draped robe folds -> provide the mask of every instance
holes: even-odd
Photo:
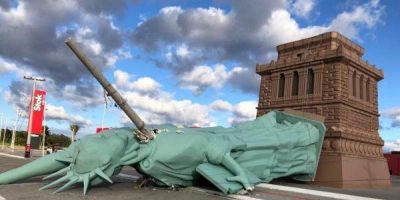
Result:
[[[222,162],[224,155],[230,155],[246,173],[256,177],[254,184],[258,182],[268,182],[275,178],[291,176],[300,180],[312,180],[316,170],[325,129],[322,123],[308,120],[280,112],[270,112],[253,121],[242,123],[230,128],[217,127],[205,128],[178,128],[172,125],[164,125],[153,127],[158,129],[157,138],[148,144],[148,148],[152,148],[150,156],[139,163],[138,170],[152,177],[158,184],[170,186],[188,186],[197,184],[201,175],[208,175],[213,176],[213,169],[205,174],[198,174],[199,166],[206,163],[223,168]],[[222,181],[212,182],[218,185]]]

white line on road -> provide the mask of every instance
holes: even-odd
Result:
[[[335,199],[348,200],[381,200],[379,199],[350,195],[338,193],[328,192],[308,189],[304,189],[295,187],[284,186],[269,184],[261,183],[255,187],[273,190],[278,190],[282,191],[308,195],[322,197],[326,197]],[[225,197],[241,200],[261,200],[258,198],[256,198],[244,195],[239,195],[235,194],[227,195],[221,192],[206,189],[195,187],[188,187],[188,189],[215,195]],[[129,179],[135,181],[136,181],[140,178],[139,176],[124,174],[125,173],[121,173],[117,175],[117,177]]]
[[[269,184],[262,183],[257,185],[257,187],[274,190],[278,190],[283,191],[297,193],[322,197],[327,197],[336,199],[349,200],[380,200],[378,199],[365,197],[350,195],[345,194],[328,192],[315,190],[305,189],[294,187],[283,186],[270,184]]]
[[[7,157],[11,157],[21,159],[26,159],[24,157],[10,154],[5,153],[1,153],[0,151],[0,155],[7,156]]]
[[[2,196],[0,195],[0,200],[7,200]]]
[[[232,195],[227,195],[223,193],[215,191],[204,189],[203,189],[196,187],[188,187],[189,189],[210,194],[226,197],[227,197],[240,200],[260,200],[260,199],[247,196],[242,195],[230,194]],[[141,177],[138,176],[125,174],[123,173],[119,173],[117,176],[117,177],[124,178],[131,180],[136,181]]]
[[[188,189],[200,192],[209,194],[223,197],[228,198],[236,199],[241,200],[263,200],[261,199],[252,197],[244,195],[240,195],[234,194],[227,195],[221,192],[207,189],[195,187],[191,186],[193,187],[187,187]]]
[[[129,179],[135,181],[136,181],[141,177],[138,176],[125,174],[123,173],[119,173],[117,176],[117,177]]]
[[[232,195],[228,195],[226,196],[230,197],[234,199],[243,200],[263,200],[261,199],[248,196],[242,195],[230,194]]]

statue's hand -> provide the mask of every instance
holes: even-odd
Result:
[[[231,181],[238,182],[249,192],[253,190],[254,189],[253,184],[249,181],[247,176],[243,169],[229,154],[225,154],[223,158],[221,163],[222,165],[236,176],[230,177],[227,178],[227,181]]]
[[[252,191],[254,189],[254,185],[253,187],[252,185],[249,181],[246,175],[244,174],[239,174],[239,175],[231,177],[228,177],[227,180],[230,181],[238,182],[243,185],[244,188],[248,191]]]

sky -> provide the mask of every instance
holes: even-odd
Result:
[[[400,23],[400,1],[354,0],[331,1],[327,0],[264,0],[240,1],[236,0],[178,1],[105,0],[101,1],[53,0],[30,1],[26,0],[0,0],[0,116],[3,121],[7,118],[7,126],[12,129],[19,109],[22,117],[16,125],[18,129],[26,128],[29,97],[32,89],[32,82],[24,79],[24,75],[44,77],[47,81],[37,84],[37,88],[47,90],[46,124],[52,132],[70,135],[69,124],[77,124],[81,126],[78,137],[93,133],[96,127],[133,126],[111,99],[105,97],[102,89],[64,43],[66,38],[72,37],[147,124],[158,124],[169,123],[185,126],[229,126],[255,118],[260,78],[255,72],[255,63],[267,63],[277,58],[276,45],[320,34],[329,31],[337,31],[359,44],[365,48],[364,59],[384,70],[385,77],[379,84],[380,135],[385,141],[385,150],[400,150],[400,95],[395,86],[399,85],[400,63]]]

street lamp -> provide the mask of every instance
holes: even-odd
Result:
[[[12,137],[11,146],[12,152],[14,152],[15,144],[15,140],[17,125],[20,117],[22,113],[22,112],[18,107],[17,109],[17,114],[14,124],[13,132],[12,133]]]
[[[3,118],[3,113],[0,113],[0,139],[2,135]]]
[[[25,148],[25,158],[30,158],[31,154],[31,145],[30,147],[31,139],[32,119],[33,114],[33,110],[34,98],[33,98],[36,88],[36,82],[39,81],[46,81],[46,79],[44,78],[29,76],[24,76],[24,79],[31,80],[33,81],[32,94],[31,102],[30,107],[29,119],[28,126],[28,133],[27,140]]]
[[[8,121],[6,120],[8,120],[6,116],[4,126],[3,131],[4,129],[3,138],[2,145],[2,149],[4,149],[5,143],[5,139],[7,131],[7,125]]]
[[[43,122],[44,122],[42,126],[43,131],[42,135],[43,133],[42,139],[43,137],[42,152],[42,157],[44,156],[45,148],[46,131],[46,113],[47,109],[45,105],[45,110],[42,112],[44,112],[43,115]],[[46,101],[44,103],[46,106]]]

